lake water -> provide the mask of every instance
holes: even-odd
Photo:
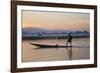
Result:
[[[54,44],[61,45],[66,45],[66,43],[67,39],[53,39],[37,40],[23,40],[22,43],[22,62],[34,62],[49,61],[56,61],[71,60],[78,60],[89,59],[90,57],[90,51],[89,44],[90,44],[89,40],[90,42],[89,38],[77,38],[72,40],[72,45],[75,46],[80,46],[82,47],[78,47],[74,48],[76,47],[68,48],[39,48],[36,46],[29,44],[30,43],[44,44],[51,45],[56,45]]]

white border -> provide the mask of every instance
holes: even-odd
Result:
[[[22,68],[37,67],[41,67],[45,66],[43,67],[50,66],[54,66],[69,65],[76,65],[89,64],[93,64],[94,62],[94,10],[90,9],[79,9],[75,8],[77,9],[73,8],[75,9],[71,8],[61,8],[51,7],[47,7],[33,6],[26,6],[18,5],[17,8],[17,28],[18,26],[17,31],[17,68]],[[22,33],[21,28],[21,10],[37,10],[41,11],[39,10],[44,11],[55,11],[70,12],[75,12],[86,13],[90,13],[90,32],[91,30],[90,35],[90,45],[91,43],[90,50],[90,60],[80,60],[66,61],[59,61],[45,62],[34,62],[26,63],[22,63],[21,58],[22,58],[21,55],[21,43],[22,43],[21,39],[22,41],[21,36],[22,36],[21,31]]]

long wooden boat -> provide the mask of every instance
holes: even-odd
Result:
[[[88,47],[76,46],[62,46],[55,44],[57,45],[49,45],[39,44],[29,43],[32,45],[37,46],[41,48],[65,48],[69,47],[80,48],[90,48]]]

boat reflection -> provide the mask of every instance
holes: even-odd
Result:
[[[72,47],[68,47],[66,48],[69,59],[70,60],[72,60],[72,55],[73,57],[72,52]]]

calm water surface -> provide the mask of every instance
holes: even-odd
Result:
[[[89,43],[89,38],[76,38],[78,39],[73,39],[72,41],[72,45],[77,46],[82,46],[79,48],[80,47],[74,48],[76,47],[68,48],[39,48],[36,46],[28,44],[31,43],[43,44],[52,45],[56,45],[54,44],[61,45],[66,45],[66,43],[67,39],[53,39],[37,40],[23,40],[22,43],[22,62],[33,62],[48,61],[56,61],[71,60],[78,60],[89,59],[90,57],[90,50],[89,46],[90,42]]]

